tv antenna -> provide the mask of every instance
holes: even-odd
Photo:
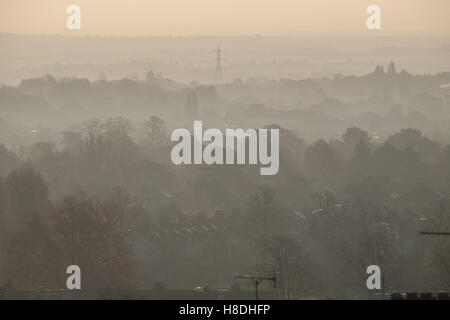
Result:
[[[250,280],[254,283],[255,289],[255,300],[259,300],[259,291],[258,293],[259,284],[264,281],[272,281],[273,283],[274,288],[276,288],[276,283],[277,281],[275,272],[274,272],[272,277],[263,276],[249,275],[237,275],[233,277],[236,279],[241,279]]]
[[[420,219],[419,217],[419,230],[418,230],[420,235],[424,235],[441,236],[450,236],[450,231],[448,230],[438,230],[422,229],[422,223],[428,220],[422,216]]]

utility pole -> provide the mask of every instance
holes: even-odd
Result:
[[[275,272],[274,275],[272,277],[268,277],[251,275],[238,275],[233,277],[236,279],[243,279],[250,280],[254,283],[255,289],[255,300],[258,300],[259,298],[259,291],[258,293],[259,284],[264,281],[272,281],[274,285],[274,288],[276,288],[276,277]]]

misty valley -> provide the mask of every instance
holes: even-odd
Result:
[[[93,77],[42,75],[23,78],[15,84],[0,86],[0,294],[62,292],[66,285],[68,266],[75,266],[82,276],[71,297],[115,299],[140,298],[159,299],[179,297],[214,299],[229,295],[236,298],[253,299],[255,280],[264,279],[259,286],[259,297],[267,299],[310,299],[377,298],[381,293],[448,291],[450,284],[450,244],[446,236],[431,236],[432,232],[448,232],[450,225],[450,90],[450,72],[419,74],[398,68],[394,62],[371,65],[367,73],[301,78],[254,77],[227,79],[219,83],[178,80],[149,69],[140,69],[140,74],[109,78],[103,74]],[[367,290],[367,267],[376,265],[380,269],[382,289]]]

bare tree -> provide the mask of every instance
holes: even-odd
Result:
[[[368,203],[362,202],[340,204],[334,196],[326,191],[314,195],[316,207],[309,212],[308,219],[309,226],[308,231],[312,237],[320,241],[325,248],[343,263],[342,267],[346,270],[346,275],[356,283],[364,284],[367,277],[366,270],[369,265],[379,265],[382,269],[383,274],[389,279],[391,286],[396,282],[401,270],[397,240],[397,233],[394,227],[387,221],[382,220],[377,216],[383,208],[371,207]],[[377,214],[371,214],[371,210],[375,210]]]
[[[80,266],[83,271],[83,283],[85,288],[98,289],[108,289],[115,288],[126,289],[132,287],[132,272],[131,249],[127,234],[125,213],[119,204],[112,201],[104,201],[84,200],[69,196],[60,200],[56,203],[55,210],[51,217],[52,227],[52,233],[61,253],[65,265],[75,264]]]
[[[144,122],[145,133],[146,139],[151,146],[159,146],[168,144],[168,139],[166,125],[160,117],[156,116],[151,116],[150,119]]]
[[[303,297],[309,296],[317,291],[318,287],[317,283],[312,275],[308,261],[308,257],[303,250],[295,237],[290,237],[283,235],[270,236],[265,243],[264,249],[268,255],[268,262],[266,268],[266,273],[275,271],[277,278],[277,291],[280,299],[297,299]]]

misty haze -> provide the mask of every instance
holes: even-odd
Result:
[[[145,36],[129,34],[117,36],[87,35],[20,32],[0,26],[0,244],[0,299],[255,299],[255,279],[260,276],[259,299],[378,299],[410,292],[444,294],[450,290],[450,76],[450,42],[448,31],[420,36],[406,34],[367,36],[357,34],[327,35],[227,35]],[[175,164],[170,156],[176,142],[170,140],[173,131],[182,127],[192,132],[195,120],[203,122],[203,130],[252,129],[255,134],[263,129],[279,130],[279,162],[272,175],[260,175],[260,165],[250,164],[252,144],[246,144],[239,165]],[[378,265],[382,274],[381,290],[369,290],[366,284],[368,266]],[[81,290],[68,290],[66,267],[74,265],[81,269]]]

